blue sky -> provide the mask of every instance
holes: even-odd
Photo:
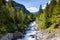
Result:
[[[24,5],[28,11],[29,10],[31,12],[37,12],[39,9],[40,5],[42,5],[44,10],[45,7],[47,2],[48,2],[49,4],[50,0],[13,0],[19,3]]]

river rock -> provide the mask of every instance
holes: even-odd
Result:
[[[13,34],[14,38],[22,38],[23,37],[23,33],[22,33],[18,31],[17,31]]]
[[[21,39],[16,39],[19,40],[23,40]]]
[[[1,40],[12,40],[13,38],[13,33],[9,33],[7,34],[0,39]]]

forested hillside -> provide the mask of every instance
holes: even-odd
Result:
[[[51,0],[50,4],[48,4],[47,2],[46,7],[45,9],[42,9],[42,5],[40,5],[40,8],[36,18],[36,22],[37,22],[40,28],[44,29],[48,28],[49,29],[54,29],[59,27],[60,23],[60,0]]]
[[[26,30],[27,25],[29,22],[30,21],[33,19],[34,19],[33,15],[34,14],[30,13],[29,14],[25,12],[25,14],[22,8],[21,7],[18,9],[16,9],[13,3],[13,0],[9,0],[9,2],[7,2],[4,0],[0,0],[0,36],[4,35],[3,34],[11,32],[11,33],[17,31],[17,30],[23,32],[24,30],[25,28]],[[25,10],[26,12],[26,9]]]

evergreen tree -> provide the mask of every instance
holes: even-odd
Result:
[[[48,18],[49,16],[49,4],[47,3],[46,5],[45,12],[47,15]]]
[[[42,6],[41,4],[38,12],[39,17],[41,13],[42,15],[43,11]]]
[[[60,16],[60,0],[59,0],[57,4],[56,5],[53,10],[52,17],[51,16],[52,20],[51,19],[52,23],[55,23],[57,19],[58,20]]]
[[[9,0],[8,2],[10,6],[11,8],[11,6],[14,7],[13,0]]]
[[[60,8],[59,10],[60,6],[60,0],[59,0],[55,7],[54,8],[53,14],[55,15],[59,15],[60,13]]]
[[[2,5],[6,3],[6,0],[0,0],[0,5]]]
[[[48,23],[49,19],[48,21],[49,17],[49,4],[47,2],[45,10],[45,13],[46,17],[45,15],[46,19],[46,27],[48,27]]]
[[[57,1],[55,0],[51,0],[50,4],[49,5],[49,17],[53,16],[52,15],[53,10],[57,3]]]

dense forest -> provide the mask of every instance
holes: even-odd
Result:
[[[31,21],[34,21],[32,20],[36,21],[39,27],[39,28],[44,29],[53,29],[58,28],[60,21],[60,0],[51,0],[50,4],[49,5],[47,2],[46,7],[45,9],[42,9],[42,5],[41,4],[39,10],[37,14],[28,13],[24,13],[22,9],[23,8],[16,9],[14,6],[12,1],[14,0],[9,0],[9,2],[7,2],[4,0],[0,0],[0,36],[1,36],[6,33],[13,32],[15,32],[17,30],[22,32],[27,28],[27,24]]]
[[[14,0],[9,0],[9,2],[7,2],[4,0],[0,0],[0,36],[1,36],[6,33],[10,33],[11,31],[11,33],[16,31],[20,31],[23,32],[26,28],[28,23],[34,19],[35,19],[35,16],[34,18],[32,13],[28,14],[23,12],[22,8],[16,9],[13,4],[12,1]]]
[[[40,7],[40,8],[38,13],[36,17],[36,20],[40,28],[44,29],[48,28],[49,29],[53,29],[58,28],[60,21],[60,0],[51,0],[50,4],[48,3],[47,2],[46,7],[43,11],[42,6],[41,4]]]

